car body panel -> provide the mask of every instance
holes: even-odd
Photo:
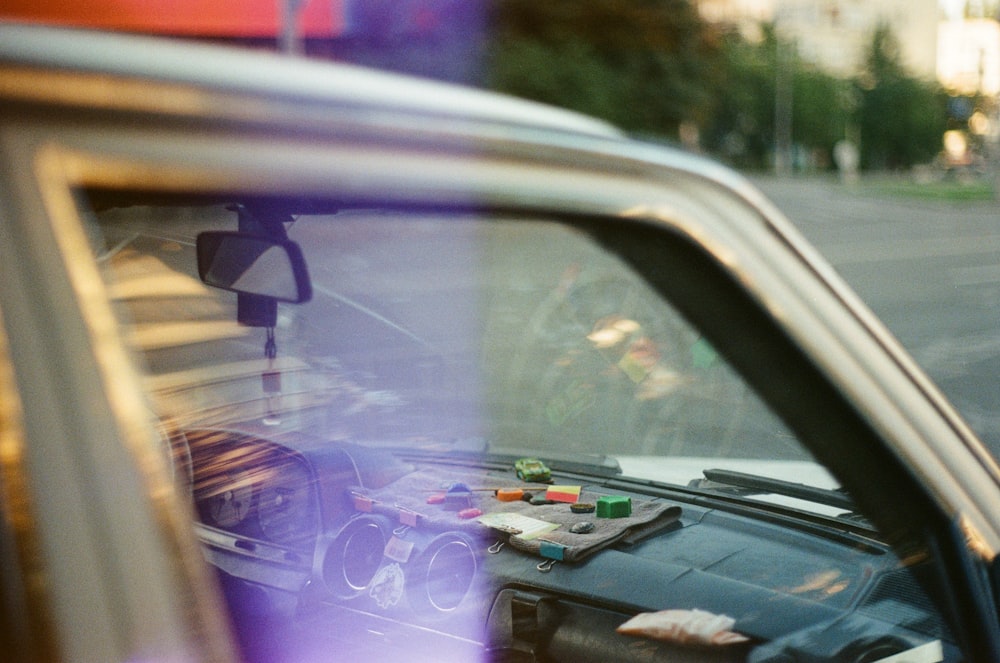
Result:
[[[482,121],[527,130],[544,130],[604,136],[621,135],[614,127],[591,118],[548,106],[505,98],[453,85],[414,80],[407,77],[345,65],[334,68],[306,59],[262,53],[248,59],[245,53],[196,44],[137,38],[127,35],[22,26],[8,24],[4,26],[4,58],[26,68],[41,68],[53,73],[97,74],[96,79],[111,77],[119,79],[113,88],[94,86],[86,90],[86,78],[74,80],[78,92],[91,92],[81,101],[88,106],[100,100],[138,103],[180,109],[179,100],[201,101],[176,92],[181,88],[217,94],[245,95],[260,102],[293,102],[303,110],[377,111],[423,121],[436,119],[462,123]],[[164,96],[146,100],[128,96],[127,82],[159,82],[175,86],[175,97]],[[211,69],[190,66],[204,56],[216,63]],[[197,105],[186,107],[200,116],[212,109]],[[241,111],[235,104],[219,110],[229,113]],[[46,93],[45,88],[34,87],[30,94]]]

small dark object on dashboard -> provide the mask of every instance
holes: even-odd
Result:
[[[596,508],[593,503],[576,503],[570,505],[570,508],[573,513],[590,513],[594,512]]]

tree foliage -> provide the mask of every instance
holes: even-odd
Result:
[[[750,43],[734,33],[724,40],[725,63],[723,84],[716,90],[715,103],[703,126],[703,138],[705,148],[739,166],[751,168],[765,167],[772,163],[776,132],[775,124],[779,78],[783,76],[790,88],[792,139],[801,160],[824,166],[830,163],[833,146],[846,135],[852,101],[851,85],[799,59],[792,43],[779,40],[772,26],[765,26],[764,37],[759,43]]]
[[[722,42],[723,63],[719,82],[710,112],[703,117],[701,129],[703,143],[708,150],[722,156],[736,165],[747,167],[758,167],[766,163],[772,150],[775,132],[774,127],[776,91],[775,63],[772,34],[767,41],[772,44],[772,48],[752,46],[737,35],[728,35]]]
[[[755,45],[733,35],[724,42],[725,78],[703,132],[707,149],[743,167],[766,167],[770,162],[775,142],[776,82],[782,67],[792,69],[783,73],[792,78],[792,136],[799,155],[805,155],[814,167],[832,166],[832,151],[837,142],[844,139],[859,141],[863,167],[873,169],[905,168],[932,160],[940,149],[942,135],[946,127],[946,98],[939,88],[909,75],[903,65],[898,44],[888,26],[881,26],[874,32],[861,75],[851,79],[837,78],[789,53],[793,45],[780,42],[771,28],[764,31],[765,38]],[[778,57],[779,49],[785,49],[783,58]]]
[[[907,75],[892,31],[883,26],[876,30],[865,58],[864,72],[854,79],[837,78],[797,57],[793,42],[780,40],[772,26],[763,26],[763,39],[753,42],[702,21],[693,0],[359,0],[350,34],[332,46],[331,57],[410,73],[483,86],[602,118],[633,132],[668,139],[678,138],[681,123],[698,127],[702,148],[741,167],[764,168],[774,161],[777,98],[791,98],[791,138],[799,162],[815,167],[831,166],[833,145],[846,138],[859,142],[864,168],[903,168],[931,160],[939,150],[947,119],[945,95],[936,87]]]
[[[861,139],[863,167],[878,169],[906,168],[932,159],[940,151],[942,135],[947,127],[946,96],[939,87],[918,80],[906,74],[901,62],[898,45],[889,27],[882,25],[874,33],[865,64],[865,70],[855,83],[860,101],[856,118]]]
[[[690,0],[635,0],[625,3],[615,0],[495,0],[490,85],[502,91],[567,107],[601,117],[627,129],[665,135],[675,134],[680,122],[702,114],[711,102],[713,67],[717,52],[710,27],[703,23]]]

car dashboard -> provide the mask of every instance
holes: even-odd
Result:
[[[945,626],[918,582],[921,565],[904,565],[886,546],[856,527],[793,518],[776,510],[754,509],[690,491],[631,483],[620,478],[554,473],[548,484],[519,480],[514,467],[444,455],[433,457],[342,442],[333,444],[304,435],[259,427],[189,430],[174,439],[174,457],[190,482],[199,535],[207,561],[216,569],[246,660],[321,660],[334,651],[338,660],[386,660],[597,661],[794,661],[796,651],[826,652],[829,661],[870,661],[919,647],[936,646],[945,660],[960,660]],[[692,642],[676,636],[622,634],[617,629],[634,615],[668,610],[681,615],[707,614],[732,618],[741,641],[723,645]],[[628,516],[584,510],[603,501],[629,504]],[[549,501],[550,489],[576,491],[567,501]]]

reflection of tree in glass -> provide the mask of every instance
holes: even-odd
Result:
[[[734,425],[741,411],[745,389],[734,379],[709,346],[640,281],[605,272],[591,276],[574,263],[566,269],[557,287],[539,303],[525,324],[525,340],[511,364],[504,400],[510,405],[507,419],[529,427],[535,443],[568,451],[600,450],[615,453],[683,453],[687,455],[715,455],[726,452],[733,442]]]

